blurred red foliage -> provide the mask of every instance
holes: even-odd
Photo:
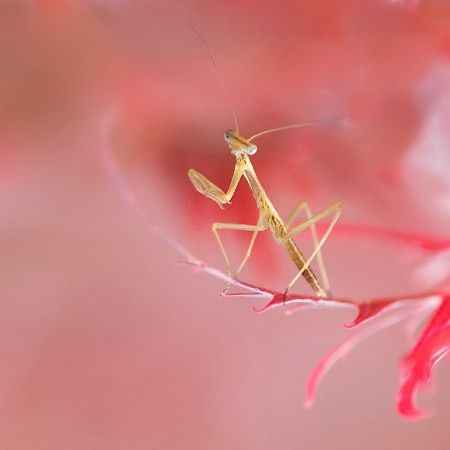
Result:
[[[335,298],[320,300],[291,292],[285,300],[278,288],[284,288],[292,262],[263,235],[248,268],[237,288],[276,307],[283,303],[297,310],[320,307],[352,308],[356,313],[351,336],[318,364],[306,389],[310,404],[318,382],[331,365],[364,338],[394,323],[404,322],[416,331],[415,341],[402,363],[397,405],[405,417],[422,417],[414,399],[449,346],[449,285],[450,155],[450,5],[442,0],[402,0],[230,1],[7,0],[0,2],[0,138],[2,282],[1,346],[2,446],[10,448],[85,448],[264,448],[299,448],[294,436],[316,433],[312,447],[327,448],[326,435],[354,433],[341,447],[380,448],[380,442],[371,433],[390,424],[384,410],[373,422],[369,408],[347,408],[345,419],[338,417],[332,395],[321,401],[302,429],[298,425],[299,405],[294,400],[281,418],[277,417],[287,383],[264,379],[260,370],[277,366],[263,359],[267,349],[261,339],[267,337],[278,356],[286,342],[275,316],[264,315],[251,323],[237,308],[222,309],[208,300],[216,285],[205,295],[206,281],[172,269],[173,253],[162,242],[147,236],[144,228],[125,208],[105,174],[105,168],[121,193],[153,232],[167,241],[196,269],[229,281],[225,275],[210,266],[223,263],[210,228],[213,221],[256,223],[255,202],[243,183],[224,212],[197,194],[187,179],[187,170],[195,167],[223,189],[228,186],[234,162],[221,136],[234,122],[207,53],[185,24],[188,19],[205,36],[215,56],[237,114],[242,134],[248,136],[266,129],[307,121],[339,117],[347,119],[345,126],[320,126],[261,136],[253,164],[271,199],[283,218],[303,198],[317,212],[340,200],[345,209],[323,252]],[[317,355],[318,344],[303,338],[317,326],[315,321],[308,330],[293,329],[290,342]],[[416,449],[429,436],[394,424],[390,433],[407,434]],[[443,448],[448,448],[444,419],[435,418],[433,425],[443,430]],[[239,236],[233,252],[246,247],[248,236]],[[398,442],[387,433],[384,448],[398,448]],[[273,321],[256,336],[252,331],[268,318]],[[324,338],[335,338],[328,327],[320,330]],[[299,245],[308,247],[308,240],[299,236]],[[375,372],[365,386],[380,378]],[[250,372],[249,357],[257,376]]]

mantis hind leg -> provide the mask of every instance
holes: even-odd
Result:
[[[336,203],[321,213],[313,216],[308,204],[306,201],[300,202],[289,216],[285,223],[286,228],[289,230],[283,240],[291,239],[296,234],[310,227],[314,246],[314,251],[305,263],[303,269],[299,271],[292,281],[290,282],[285,291],[285,295],[303,273],[309,266],[312,260],[317,256],[318,265],[324,289],[330,297],[330,286],[323,259],[321,248],[328,237],[337,221],[342,209],[341,203]],[[319,241],[315,224],[324,218],[333,214],[333,216],[329,226],[323,236]],[[307,218],[307,220],[291,230],[289,229],[295,218],[299,215],[301,211],[305,211]]]

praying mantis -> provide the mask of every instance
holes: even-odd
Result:
[[[299,271],[285,289],[284,294],[285,299],[289,290],[302,275],[318,297],[331,297],[330,287],[322,257],[321,248],[331,232],[343,208],[340,203],[336,203],[317,215],[312,215],[307,201],[301,201],[289,216],[284,223],[270,200],[257,176],[249,156],[256,154],[257,146],[251,141],[260,135],[287,129],[306,126],[321,122],[334,122],[341,119],[334,119],[310,122],[271,129],[257,134],[248,139],[239,135],[236,116],[213,56],[203,37],[191,26],[193,30],[204,43],[215,66],[235,119],[236,131],[229,130],[225,132],[224,138],[236,160],[234,170],[228,190],[225,192],[196,170],[190,168],[188,175],[197,191],[215,202],[222,208],[226,204],[230,203],[240,180],[244,176],[248,183],[253,194],[259,214],[258,222],[254,225],[217,222],[211,226],[227,265],[229,277],[235,280],[249,258],[257,236],[259,232],[269,229],[275,241],[284,247]],[[219,233],[221,229],[239,230],[253,232],[246,254],[237,270],[233,273],[231,264]],[[309,258],[305,257],[293,239],[295,235],[303,231],[311,226],[311,232],[314,244],[314,250]],[[322,238],[318,240],[315,223],[332,214],[330,223]],[[293,222],[302,210],[306,213],[307,219],[290,230]],[[322,281],[316,276],[310,266],[311,262],[316,255]],[[226,293],[230,286],[229,283],[222,294]]]

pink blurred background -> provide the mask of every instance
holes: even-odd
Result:
[[[257,172],[283,218],[303,198],[318,212],[337,201],[344,203],[343,221],[446,236],[450,216],[449,149],[450,81],[450,6],[442,1],[243,1],[46,1],[4,1],[0,3],[0,234],[2,253],[0,295],[0,447],[11,449],[353,449],[448,449],[449,369],[445,362],[434,372],[433,395],[420,397],[420,403],[435,410],[433,418],[409,423],[395,412],[395,393],[398,386],[398,363],[411,345],[401,324],[369,339],[336,366],[320,386],[313,410],[303,410],[304,388],[309,373],[322,356],[350,333],[341,325],[354,319],[352,311],[309,311],[286,318],[281,309],[258,315],[251,310],[256,300],[218,298],[224,283],[176,264],[183,257],[149,231],[121,197],[101,158],[102,130],[106,117],[113,118],[108,135],[110,148],[148,214],[175,239],[208,264],[226,270],[210,227],[213,221],[254,223],[258,214],[244,182],[230,205],[223,211],[195,191],[186,175],[189,168],[198,169],[222,188],[227,188],[235,162],[221,136],[235,124],[206,49],[185,23],[190,22],[203,34],[214,54],[237,114],[241,133],[248,136],[268,128],[304,121],[341,117],[348,122],[268,135],[258,139],[259,152],[252,158]],[[446,277],[446,255],[433,255],[396,244],[342,239],[338,235],[328,240],[324,252],[334,294],[362,299],[391,294],[405,294],[432,287]],[[286,253],[262,235],[242,278],[282,291],[295,272]],[[225,243],[237,262],[250,236],[229,235]],[[294,290],[310,292],[301,281]]]

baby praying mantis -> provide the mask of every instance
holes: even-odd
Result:
[[[338,202],[319,214],[313,216],[306,201],[300,202],[284,223],[269,199],[258,178],[249,157],[257,152],[257,146],[251,141],[256,137],[269,133],[297,127],[302,127],[321,122],[335,122],[341,119],[335,119],[309,122],[271,129],[259,133],[247,139],[239,135],[236,116],[230,100],[226,91],[216,63],[210,50],[202,36],[191,26],[193,30],[203,42],[207,48],[212,59],[234,116],[236,127],[236,131],[229,130],[225,132],[224,137],[232,153],[237,158],[229,189],[225,192],[210,181],[204,175],[191,168],[188,173],[190,179],[197,191],[216,202],[222,209],[225,204],[230,203],[242,175],[246,179],[254,196],[259,213],[259,218],[256,225],[215,222],[212,228],[227,265],[229,277],[235,280],[249,258],[258,233],[269,228],[275,241],[283,246],[299,271],[284,290],[284,296],[302,275],[318,297],[327,297],[331,296],[329,284],[321,252],[321,248],[331,232],[343,208]],[[220,229],[240,230],[253,232],[250,243],[244,258],[238,268],[233,275],[231,264],[219,233]],[[295,235],[303,231],[310,227],[314,245],[314,250],[308,259],[304,256],[293,239]],[[332,214],[331,222],[319,242],[315,225],[318,221]],[[307,220],[290,229],[293,222],[301,211],[306,212]],[[310,266],[311,262],[316,255],[322,281],[315,275]],[[229,289],[230,283],[223,292],[224,293]]]

